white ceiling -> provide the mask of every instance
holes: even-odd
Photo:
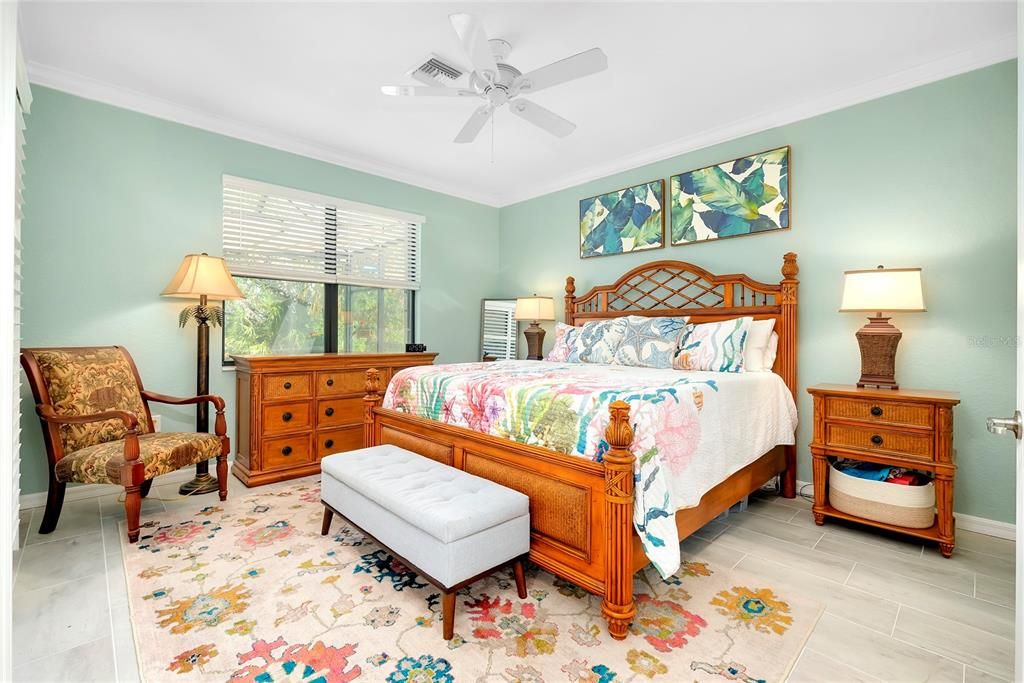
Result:
[[[1014,2],[832,2],[679,3],[289,3],[34,2],[21,5],[22,34],[31,80],[82,95],[499,206],[676,154],[1013,57],[1016,45]],[[533,95],[533,99],[579,125],[570,137],[557,139],[502,110],[496,117],[493,147],[489,128],[470,146],[450,142],[479,102],[466,99],[399,99],[380,94],[380,84],[413,82],[402,75],[431,51],[465,63],[447,14],[468,10],[482,19],[489,35],[512,42],[510,62],[524,72],[597,45],[608,54],[608,71]]]

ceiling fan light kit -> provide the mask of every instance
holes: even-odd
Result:
[[[477,108],[454,139],[455,143],[470,143],[475,139],[497,109],[507,104],[511,113],[557,137],[564,137],[575,131],[575,124],[529,100],[516,98],[602,71],[607,68],[607,58],[600,48],[594,48],[524,74],[506,61],[511,53],[512,45],[503,39],[488,39],[482,23],[471,14],[452,14],[450,20],[472,67],[468,74],[468,87],[449,87],[446,83],[455,83],[465,74],[463,70],[433,54],[409,74],[424,86],[385,85],[381,89],[385,95],[407,97],[437,96],[448,97],[478,97],[486,102]]]

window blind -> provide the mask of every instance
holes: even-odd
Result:
[[[418,289],[420,281],[420,235],[424,220],[422,216],[226,175],[223,179],[223,254],[235,275],[389,288]]]
[[[517,356],[517,323],[514,318],[515,300],[485,300],[483,304],[482,319],[482,355],[493,355],[499,360],[514,360]]]

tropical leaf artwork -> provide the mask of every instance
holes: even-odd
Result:
[[[695,242],[789,228],[789,147],[788,146],[673,176],[670,181],[671,213],[671,245],[681,245]]]
[[[582,258],[631,252],[664,247],[664,180],[658,180],[580,201],[580,253]]]

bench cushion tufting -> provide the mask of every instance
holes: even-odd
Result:
[[[524,494],[392,445],[381,445],[329,456],[321,461],[323,473],[331,477],[442,542],[451,543],[528,514],[529,500]]]

